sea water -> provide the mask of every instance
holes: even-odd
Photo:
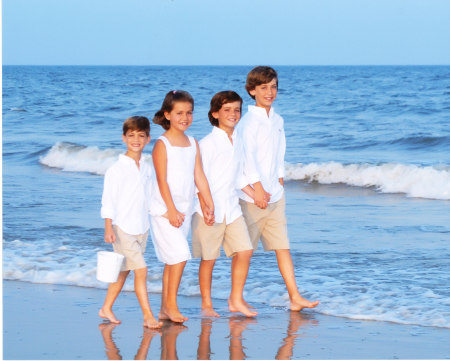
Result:
[[[286,164],[287,215],[292,254],[301,293],[309,299],[322,301],[314,312],[343,317],[450,328],[450,67],[295,67],[279,66],[279,93],[273,108],[284,117],[287,141]],[[246,75],[251,67],[73,67],[3,66],[3,277],[8,280],[105,288],[106,284],[96,281],[96,252],[112,248],[103,242],[103,222],[99,215],[104,172],[124,150],[121,138],[121,124],[130,115],[153,117],[168,90],[181,89],[189,91],[195,99],[194,121],[188,133],[200,139],[212,130],[207,118],[210,98],[216,92],[229,89],[237,91],[244,99],[243,112],[252,101],[244,89]],[[259,250],[254,254],[244,295],[250,303],[286,307],[290,303],[273,254]],[[223,257],[215,264],[213,297],[227,299],[230,285],[230,260]],[[149,268],[149,291],[161,293],[162,266],[156,258],[150,241],[145,255]],[[183,295],[200,295],[197,279],[198,259],[187,263],[180,290]],[[151,148],[163,129],[152,124],[152,143],[146,148],[144,158],[151,163]],[[125,289],[132,290],[134,285],[129,280]]]

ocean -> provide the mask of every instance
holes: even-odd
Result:
[[[284,117],[287,141],[286,176],[287,215],[292,254],[300,290],[306,298],[322,302],[313,312],[341,317],[445,328],[450,326],[450,66],[355,66],[325,67],[279,66],[279,92],[273,108]],[[103,240],[103,220],[99,217],[104,172],[125,149],[121,141],[121,124],[130,115],[152,116],[159,108],[166,92],[173,89],[188,90],[195,98],[194,121],[188,133],[200,139],[212,130],[207,115],[211,96],[221,90],[235,90],[244,98],[244,111],[252,101],[244,89],[246,75],[252,67],[88,66],[3,66],[3,279],[27,282],[105,288],[106,284],[96,280],[96,252],[111,249]],[[260,250],[254,254],[245,290],[246,300],[256,306],[286,307],[289,300],[273,254]],[[216,263],[213,282],[213,298],[227,299],[230,286],[230,261],[223,255]],[[162,265],[157,260],[150,241],[145,255],[149,268],[149,290],[155,298],[161,291]],[[199,296],[197,276],[199,260],[192,260],[187,263],[179,294]],[[164,129],[152,124],[152,141],[145,151],[145,158],[151,161],[151,148]],[[130,292],[134,286],[130,278],[125,287]]]

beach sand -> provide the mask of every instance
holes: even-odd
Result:
[[[98,317],[97,313],[103,301],[105,290],[67,286],[3,281],[3,331],[3,359],[178,359],[400,359],[441,359],[450,358],[450,329],[426,327],[371,321],[364,321],[328,316],[309,310],[299,313],[262,305],[258,307],[259,314],[254,320],[228,313],[225,300],[215,300],[215,307],[223,316],[217,319],[200,318],[200,299],[196,297],[179,297],[179,304],[182,311],[190,319],[182,326],[167,322],[161,331],[153,331],[143,328],[140,309],[133,292],[124,292],[118,297],[115,313],[123,322],[117,326],[105,323]],[[155,313],[159,312],[160,294],[150,294],[150,302]]]

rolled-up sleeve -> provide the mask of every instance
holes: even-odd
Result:
[[[110,171],[107,171],[104,178],[104,185],[102,197],[101,217],[104,218],[115,219],[114,208],[114,194],[116,186],[115,187],[114,177],[112,176]]]
[[[279,147],[278,151],[277,170],[278,178],[284,178],[285,176],[285,168],[284,159],[286,148],[286,143],[285,132],[283,128],[282,129],[280,133]]]
[[[252,128],[249,123],[242,130],[241,137],[241,141],[244,149],[243,170],[243,174],[247,180],[247,184],[253,184],[257,182],[261,181],[261,178],[256,157],[257,145],[257,134],[255,131],[251,132]]]

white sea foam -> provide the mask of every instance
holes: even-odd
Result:
[[[86,172],[100,175],[104,175],[106,171],[117,159],[120,153],[124,153],[123,149],[106,149],[102,150],[94,146],[89,147],[63,142],[57,142],[45,155],[40,158],[40,163],[49,167],[56,168],[69,172]],[[150,161],[150,155],[144,155],[144,160]]]
[[[286,164],[286,179],[295,180],[302,180],[324,184],[332,184],[339,183],[361,187],[375,187],[379,192],[386,193],[403,193],[410,197],[414,197],[434,199],[450,200],[450,166],[420,166],[392,163],[388,163],[379,165],[363,164],[352,164],[346,165],[335,162],[328,162],[326,163],[294,164]]]
[[[301,278],[297,281],[306,289],[300,289],[301,294],[310,299],[318,299],[322,302],[315,312],[354,319],[387,321],[397,323],[450,328],[450,317],[448,299],[426,288],[426,284],[411,286],[405,284],[397,290],[393,290],[390,284],[368,273],[363,276],[348,272],[336,273],[337,266],[332,261],[330,265],[300,272]],[[29,242],[16,240],[11,242],[4,242],[3,263],[3,279],[38,283],[59,284],[106,289],[108,284],[96,280],[96,253],[103,248],[80,248],[76,242],[49,241]],[[253,261],[244,292],[246,300],[257,307],[259,303],[275,307],[289,307],[289,298],[282,280],[278,273],[275,256],[257,252]],[[228,299],[230,290],[230,259],[221,258],[215,267],[213,285],[214,298]],[[199,296],[198,275],[198,260],[193,260],[187,263],[178,294],[188,296]],[[163,265],[155,260],[155,256],[147,253],[149,267],[148,290],[152,293],[160,293]],[[133,282],[132,275],[125,285],[124,291],[133,291]],[[42,249],[52,249],[51,254],[43,254]],[[412,280],[414,273],[412,269],[410,277]]]

